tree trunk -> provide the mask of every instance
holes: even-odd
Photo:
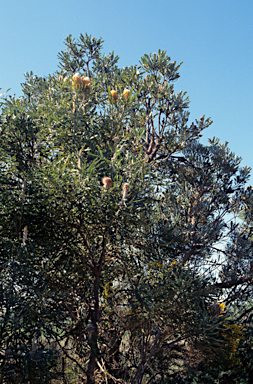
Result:
[[[90,357],[87,372],[87,384],[95,384],[95,375],[96,359],[99,353],[98,345],[97,340],[98,342],[98,324],[100,319],[99,306],[99,284],[102,267],[105,256],[106,242],[107,234],[108,230],[107,229],[105,235],[103,236],[102,249],[101,255],[98,264],[94,266],[93,273],[94,271],[94,282],[93,286],[94,308],[92,312],[92,325],[88,334],[88,340],[90,347]]]
[[[87,384],[95,384],[95,357],[93,355],[92,350],[90,353],[90,357],[87,372]]]
[[[93,287],[94,297],[94,309],[92,315],[92,325],[90,331],[89,333],[88,331],[88,342],[90,346],[90,355],[87,372],[87,384],[95,384],[95,374],[96,356],[97,358],[99,352],[97,343],[98,337],[98,330],[97,325],[99,321],[99,287],[100,269],[99,271],[95,271],[94,283]]]

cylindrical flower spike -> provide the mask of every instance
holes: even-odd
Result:
[[[115,101],[116,101],[118,97],[117,92],[116,90],[111,90],[111,95],[114,100]]]
[[[122,188],[123,194],[123,200],[125,200],[127,196],[129,189],[129,184],[128,183],[124,183]]]
[[[23,240],[24,244],[27,239],[28,235],[28,230],[26,225],[23,230]]]
[[[72,80],[72,86],[75,88],[80,89],[81,83],[82,85],[82,79],[79,73],[77,73],[73,75]]]
[[[104,186],[105,190],[108,190],[110,187],[112,183],[112,179],[109,177],[103,177],[102,180],[102,182]]]
[[[81,170],[82,167],[81,166],[82,150],[81,148],[79,152],[78,163],[78,168]]]
[[[127,100],[130,94],[130,90],[126,89],[124,89],[123,94],[123,95],[125,99],[126,100]]]
[[[23,201],[24,200],[25,194],[26,183],[26,179],[24,179],[22,183],[22,187],[20,197]]]
[[[91,82],[89,77],[84,77],[80,78],[82,79],[84,89],[83,87],[83,89],[84,91],[92,89],[91,88]]]

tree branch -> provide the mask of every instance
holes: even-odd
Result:
[[[253,282],[253,278],[250,276],[246,276],[239,279],[233,279],[229,281],[224,282],[215,284],[214,287],[215,287],[219,289],[226,288],[230,288],[246,283],[246,282],[251,283]]]

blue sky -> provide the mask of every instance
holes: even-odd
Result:
[[[20,83],[24,80],[23,73],[31,71],[40,76],[55,72],[58,62],[57,53],[64,48],[64,38],[71,34],[76,38],[81,33],[104,38],[104,52],[114,51],[120,58],[119,65],[124,66],[138,64],[140,58],[144,53],[157,52],[159,48],[167,51],[172,60],[183,63],[180,71],[181,77],[176,83],[176,90],[188,91],[190,102],[191,121],[203,115],[212,118],[213,123],[204,134],[202,141],[206,145],[208,137],[218,136],[223,142],[228,140],[230,149],[237,155],[243,157],[242,164],[253,167],[253,33],[253,0],[139,0],[95,0],[91,1],[81,0],[9,0],[0,2],[0,85],[2,93],[11,87],[10,94],[21,95]]]

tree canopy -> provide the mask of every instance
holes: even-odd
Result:
[[[45,78],[30,73],[25,75],[21,97],[3,95],[1,102],[0,127],[0,229],[0,266],[1,276],[0,317],[1,342],[0,347],[1,382],[6,383],[143,383],[167,383],[188,365],[193,369],[208,362],[228,368],[232,362],[239,364],[235,357],[238,341],[244,334],[241,321],[251,317],[252,273],[252,187],[247,185],[250,169],[241,165],[241,159],[233,154],[218,138],[209,139],[208,146],[200,142],[201,132],[212,124],[212,120],[203,116],[190,122],[189,99],[186,92],[175,93],[174,84],[179,77],[179,65],[169,57],[165,51],[143,56],[138,65],[120,68],[115,53],[102,53],[103,40],[86,35],[76,40],[70,35],[65,41],[66,49],[59,53],[59,70]]]

